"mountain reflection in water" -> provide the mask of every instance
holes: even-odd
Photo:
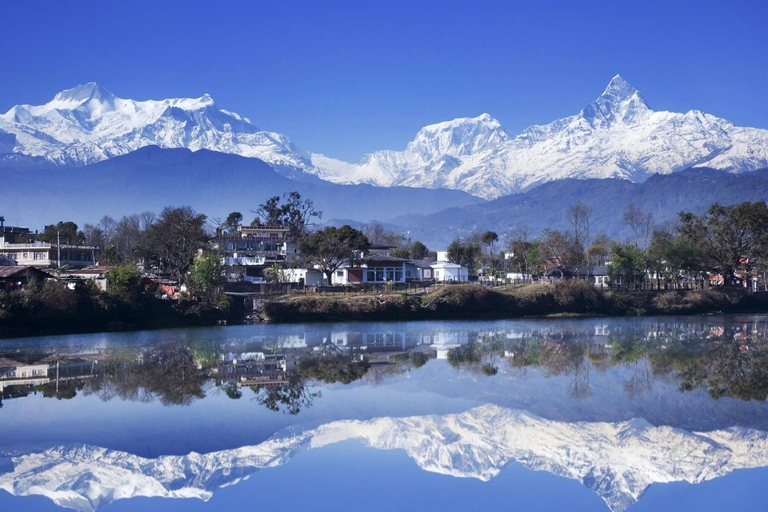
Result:
[[[636,501],[650,484],[677,481],[697,483],[743,468],[768,466],[768,406],[768,320],[758,316],[649,319],[614,319],[266,326],[8,340],[0,352],[0,433],[14,434],[1,444],[0,487],[17,496],[40,494],[65,507],[92,511],[122,497],[149,496],[210,498],[216,488],[239,481],[261,468],[284,464],[300,451],[354,438],[376,449],[404,449],[425,471],[489,480],[511,461],[577,480],[600,495],[613,510],[623,510]],[[207,416],[205,403],[240,402],[243,421],[253,421],[254,406],[283,417],[258,442],[245,445],[223,438],[215,446],[231,446],[199,455],[200,439],[181,438],[170,452],[159,447],[142,455],[123,439],[123,451],[84,431],[75,444],[55,442],[61,436],[41,425],[35,443],[21,443],[14,403],[26,398],[44,409],[49,404],[97,399],[104,415],[109,416],[109,404],[134,403],[131,413],[142,415],[142,404],[159,403],[167,422],[185,408],[195,412],[184,417],[202,432],[215,436],[221,420]]]

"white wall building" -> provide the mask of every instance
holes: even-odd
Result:
[[[453,263],[446,261],[436,261],[431,266],[433,270],[435,281],[448,282],[458,281],[459,282],[465,282],[469,280],[469,269],[462,265]]]

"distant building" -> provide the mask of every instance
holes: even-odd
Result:
[[[469,271],[468,267],[458,264],[445,261],[437,261],[432,264],[432,268],[435,280],[443,282],[465,282],[469,281]]]
[[[32,233],[28,228],[11,226],[5,226],[3,217],[0,217],[0,257],[9,258],[21,266],[31,266],[45,268],[66,266],[73,268],[79,268],[95,264],[98,247],[93,246],[61,244],[60,248],[55,244],[31,241]]]
[[[406,282],[406,266],[409,260],[375,254],[374,255],[351,261],[345,266],[340,268],[334,273],[332,284],[340,285],[374,283],[378,284],[390,282],[395,283],[402,283]]]
[[[10,291],[27,285],[30,281],[37,280],[42,281],[53,278],[53,276],[43,271],[33,267],[13,266],[0,266],[0,290],[5,291]]]
[[[49,368],[49,363],[31,364],[26,364],[13,360],[5,358],[0,358],[0,392],[4,391],[7,386],[32,386],[44,384],[49,382],[48,372]]]
[[[278,226],[238,226],[236,235],[221,238],[217,244],[227,270],[229,280],[234,281],[266,282],[265,270],[277,264],[283,266],[288,265],[295,261],[297,257],[296,239],[290,235],[290,228]]]
[[[575,266],[562,268],[562,273],[559,269],[551,268],[545,273],[545,277],[552,279],[582,279],[597,287],[602,288],[610,286],[611,282],[607,266],[603,265],[597,266]],[[622,275],[615,275],[615,284],[621,284]]]

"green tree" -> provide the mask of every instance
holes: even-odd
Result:
[[[617,275],[623,275],[625,284],[627,284],[639,273],[645,269],[645,255],[644,251],[633,244],[615,244],[612,249],[612,255],[611,262],[608,267],[608,271],[613,281]]]
[[[108,271],[105,275],[107,282],[107,293],[116,297],[129,301],[133,301],[138,297],[140,290],[141,275],[138,269],[134,265],[126,264],[119,264],[112,269]]]
[[[767,252],[768,232],[768,209],[765,202],[745,203],[732,206],[723,206],[716,203],[711,206],[706,215],[698,215],[684,212],[680,213],[680,232],[697,251],[699,257],[707,269],[718,272],[722,275],[726,287],[734,284],[734,273],[747,258],[754,260],[758,259]]]
[[[212,253],[204,253],[195,257],[190,269],[189,289],[195,295],[202,298],[208,303],[213,303],[219,294],[220,286],[225,282],[224,273],[224,266],[221,257]]]
[[[271,283],[281,283],[285,281],[284,276],[283,267],[279,262],[275,262],[272,266],[264,270],[264,274],[267,281]]]
[[[430,252],[427,246],[422,242],[417,240],[412,243],[409,249],[410,254],[410,258],[414,260],[422,260],[427,258]]]
[[[482,249],[478,244],[457,239],[450,244],[447,249],[447,257],[450,262],[462,265],[468,267],[471,273],[472,272],[476,271],[482,258]]]
[[[370,246],[365,234],[347,225],[340,227],[328,227],[298,239],[298,247],[301,253],[309,263],[315,264],[326,276],[328,284],[332,283],[333,273],[347,261],[353,259],[359,252],[364,251]]]
[[[238,212],[231,212],[223,223],[221,228],[228,233],[236,233],[238,226],[242,224],[243,217],[242,213]]]
[[[38,240],[47,243],[56,244],[59,239],[61,244],[76,245],[85,243],[85,234],[79,230],[76,223],[69,221],[61,221],[56,224],[45,226],[43,232],[38,235]]]

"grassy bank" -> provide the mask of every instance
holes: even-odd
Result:
[[[563,315],[600,316],[631,316],[729,313],[768,313],[768,297],[762,294],[750,294],[741,289],[714,288],[692,291],[660,291],[628,292],[602,291],[579,281],[562,281],[553,286],[538,284],[496,289],[474,285],[447,286],[427,295],[415,296],[396,294],[373,296],[330,297],[319,295],[300,295],[287,297],[266,303],[260,317],[265,322],[379,321],[398,320],[490,319]]]

